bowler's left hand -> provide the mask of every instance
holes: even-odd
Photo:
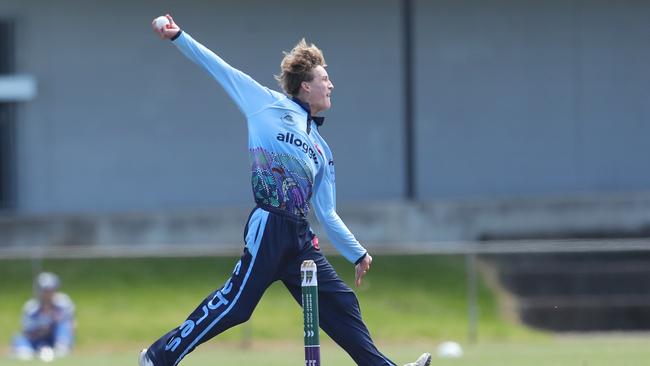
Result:
[[[372,262],[372,258],[370,254],[368,252],[363,259],[363,260],[355,266],[356,273],[355,276],[355,284],[357,288],[361,285],[362,279],[366,274],[369,270]]]

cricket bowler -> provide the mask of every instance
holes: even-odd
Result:
[[[247,121],[252,190],[256,207],[252,210],[244,231],[245,246],[243,253],[225,284],[205,298],[184,322],[157,340],[140,354],[139,366],[175,366],[199,345],[234,326],[247,321],[267,288],[275,281],[282,281],[297,302],[301,302],[301,263],[308,259],[317,264],[320,327],[361,366],[396,365],[376,348],[362,319],[356,295],[340,278],[320,250],[317,239],[306,218],[311,207],[335,247],[356,268],[355,285],[359,285],[371,266],[372,257],[360,244],[338,216],[335,203],[335,167],[332,152],[321,135],[324,119],[319,114],[329,109],[334,86],[328,75],[322,52],[315,45],[300,41],[282,60],[280,74],[276,77],[286,95],[264,87],[247,75],[231,66],[214,53],[196,41],[167,15],[169,23],[161,27],[159,21],[152,22],[154,30],[164,39],[169,40],[188,58],[202,68],[223,87],[244,115]],[[431,355],[426,353],[409,366],[430,365]]]

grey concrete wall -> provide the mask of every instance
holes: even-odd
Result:
[[[334,87],[333,106],[323,131],[336,155],[341,199],[365,199],[398,198],[402,192],[401,147],[393,141],[401,139],[399,94],[400,72],[398,3],[391,1],[332,1],[304,6],[303,2],[292,0],[279,2],[255,1],[130,1],[90,2],[82,0],[44,1],[3,1],[0,5],[0,16],[17,18],[19,72],[36,74],[40,91],[37,100],[21,106],[18,143],[19,189],[18,205],[20,213],[52,213],[196,209],[252,202],[244,119],[219,86],[185,58],[172,45],[157,39],[148,25],[153,17],[171,8],[179,24],[234,65],[269,87],[277,87],[272,75],[278,72],[283,50],[290,49],[303,35],[324,49]],[[378,177],[369,186],[362,177]],[[362,134],[362,141],[350,138]],[[375,87],[380,80],[386,87]],[[386,166],[393,167],[386,175]]]
[[[20,107],[18,129],[18,213],[30,214],[207,209],[227,205],[248,205],[251,201],[244,120],[219,86],[167,44],[155,38],[149,27],[150,18],[171,8],[179,23],[201,41],[265,85],[274,86],[282,50],[288,49],[303,35],[318,43],[324,50],[336,89],[324,132],[336,154],[340,202],[349,203],[400,199],[404,190],[401,20],[399,0],[332,1],[307,5],[299,1],[129,1],[91,2],[80,0],[8,0],[0,3],[0,16],[17,19],[18,72],[35,74],[39,82],[39,98]],[[415,0],[417,191],[421,201],[576,194],[582,192],[610,193],[644,191],[650,187],[648,120],[650,102],[647,41],[650,31],[647,20],[650,4],[638,1],[571,0],[529,1],[504,0]]]
[[[417,82],[418,192],[423,199],[529,196],[586,192],[631,192],[650,189],[650,145],[645,141],[650,132],[650,75],[647,71],[650,55],[648,47],[650,3],[638,1],[603,1],[561,0],[539,1],[497,0],[490,1],[468,0],[416,0],[416,78]]]
[[[386,249],[395,250],[405,246],[411,248],[436,242],[471,241],[485,239],[582,238],[648,237],[650,231],[650,193],[645,194],[587,195],[567,197],[458,201],[442,201],[427,203],[410,203],[398,201],[361,205],[342,205],[338,212],[359,240],[372,251]],[[243,245],[243,230],[250,208],[234,206],[226,209],[178,212],[78,215],[29,215],[18,217],[0,217],[0,249],[57,246],[127,247],[133,249],[163,245],[180,248],[199,246],[213,249],[217,252],[229,251],[234,252]],[[321,237],[324,249],[332,253],[333,249],[316,220],[312,219],[314,232]]]

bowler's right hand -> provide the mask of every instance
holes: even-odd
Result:
[[[170,24],[167,25],[163,28],[158,29],[155,24],[155,18],[152,22],[152,27],[155,32],[163,39],[169,40],[175,37],[181,30],[179,26],[175,23],[171,15],[167,14],[164,16],[168,19]]]

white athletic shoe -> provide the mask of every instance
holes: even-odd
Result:
[[[139,366],[154,366],[153,362],[146,356],[147,349],[143,349],[140,354],[139,357]]]
[[[46,346],[39,349],[38,355],[41,361],[48,363],[53,361],[55,357],[54,351],[51,347],[47,346]]]
[[[407,364],[403,366],[430,366],[432,357],[430,353],[423,353],[415,362]]]

